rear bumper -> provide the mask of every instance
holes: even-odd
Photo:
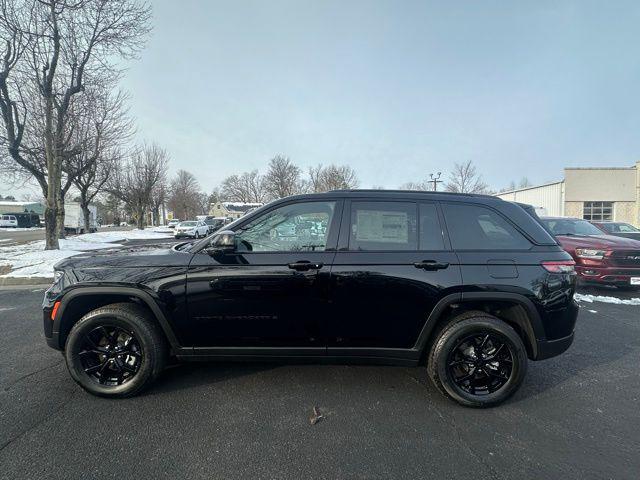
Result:
[[[559,339],[551,340],[537,340],[537,353],[536,360],[542,360],[560,355],[570,347],[574,339],[574,334],[573,331],[570,335]]]

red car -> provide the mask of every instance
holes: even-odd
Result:
[[[562,247],[573,257],[576,263],[575,269],[582,281],[621,286],[636,286],[640,288],[640,241],[606,234],[587,221],[574,218],[546,217],[540,219],[542,223],[549,232],[553,234]]]

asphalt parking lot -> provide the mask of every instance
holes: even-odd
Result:
[[[486,411],[461,408],[440,396],[428,381],[423,368],[328,365],[216,364],[191,364],[170,368],[153,388],[137,398],[115,401],[96,398],[85,393],[69,378],[61,355],[45,346],[42,333],[40,306],[43,288],[0,289],[0,478],[207,478],[345,478],[602,479],[637,479],[640,474],[640,306],[582,303],[575,344],[565,355],[531,365],[523,388],[506,404]],[[313,427],[308,420],[314,405],[325,417]]]

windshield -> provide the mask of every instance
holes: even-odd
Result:
[[[548,230],[554,235],[582,235],[586,236],[595,235],[601,235],[604,233],[586,220],[572,219],[541,219],[542,222]]]
[[[187,227],[196,226],[196,222],[194,221],[189,221],[185,222],[182,222],[178,225],[181,227]]]
[[[606,223],[601,225],[607,232],[614,233],[640,233],[640,230],[629,224],[625,223]]]

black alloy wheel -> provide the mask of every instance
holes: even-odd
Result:
[[[477,407],[489,407],[502,403],[518,390],[526,375],[527,365],[527,351],[522,339],[512,326],[490,314],[479,311],[467,311],[456,316],[440,327],[431,345],[427,360],[427,372],[433,383],[442,393],[464,406]]]
[[[100,307],[87,313],[73,325],[66,339],[64,353],[67,366],[72,377],[83,389],[95,395],[112,398],[132,397],[150,385],[159,376],[167,362],[169,350],[165,336],[157,320],[150,311],[140,305],[132,303],[116,303]]]
[[[119,327],[106,324],[95,328],[84,335],[83,343],[78,354],[83,369],[90,378],[101,385],[112,386],[122,385],[131,380],[137,373],[143,360],[143,352],[140,344],[132,332]]]
[[[448,374],[453,382],[462,390],[473,395],[487,395],[495,392],[502,388],[511,378],[513,363],[513,355],[505,340],[494,332],[478,332],[462,338],[450,352],[447,360]]]

